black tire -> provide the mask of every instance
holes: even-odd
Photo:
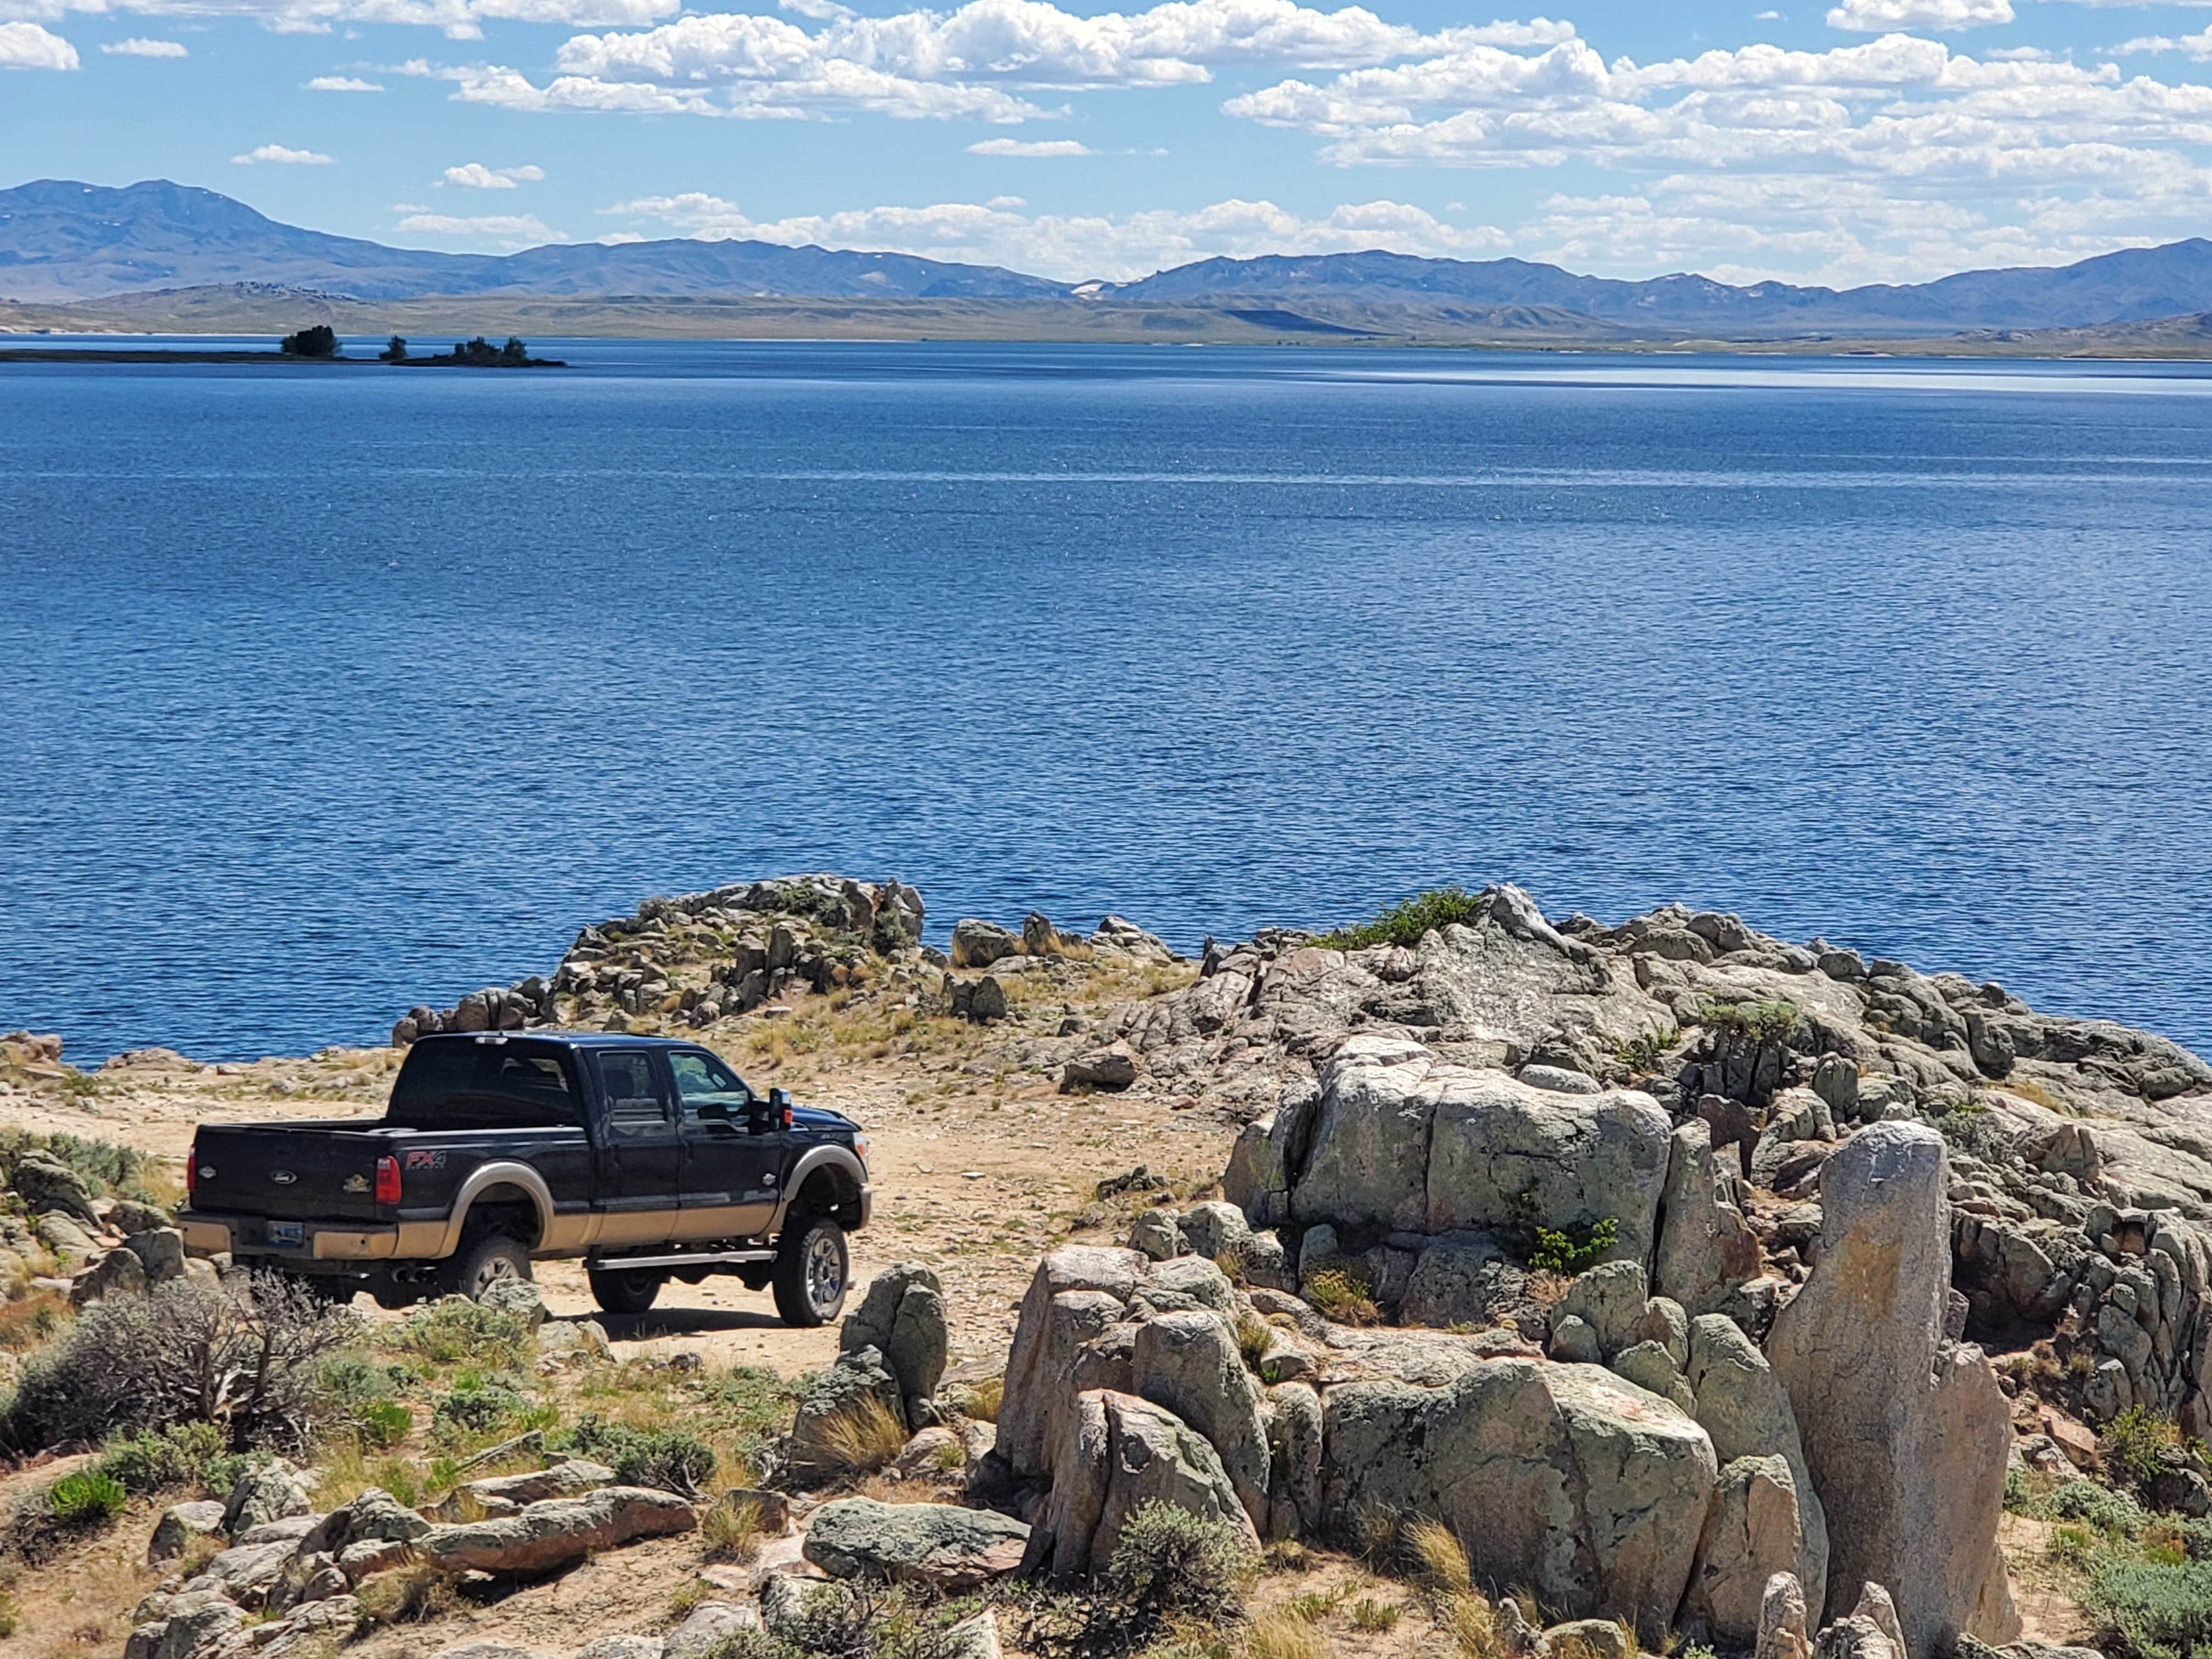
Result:
[[[665,1281],[665,1275],[652,1268],[589,1270],[587,1273],[591,1291],[599,1307],[609,1315],[640,1316],[650,1310]]]
[[[784,1323],[795,1328],[816,1328],[838,1318],[846,1298],[850,1261],[842,1228],[827,1218],[794,1218],[780,1246],[773,1279],[774,1301]]]
[[[530,1281],[533,1276],[528,1251],[520,1241],[502,1233],[485,1233],[465,1238],[459,1250],[448,1263],[445,1274],[446,1290],[478,1301],[493,1284],[507,1278]]]

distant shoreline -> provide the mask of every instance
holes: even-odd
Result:
[[[23,362],[272,366],[276,365],[350,365],[372,368],[446,368],[502,369],[566,368],[562,360],[532,359],[523,364],[476,364],[455,362],[449,357],[413,357],[395,362],[380,358],[339,356],[322,357],[264,350],[199,350],[190,349],[107,349],[89,347],[34,348],[0,347],[0,362]]]

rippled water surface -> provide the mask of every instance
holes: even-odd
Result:
[[[1337,922],[1438,880],[1517,879],[1547,906],[1614,918],[1673,897],[1739,911],[1757,925],[2000,980],[2040,1006],[2125,1018],[2212,1050],[2212,697],[2203,662],[2212,629],[2212,381],[2173,368],[1513,358],[1439,353],[568,342],[568,373],[0,366],[0,1024],[60,1030],[79,1061],[151,1041],[214,1059],[379,1037],[398,1009],[550,967],[578,924],[663,892],[807,867],[901,877],[924,889],[936,933],[963,912],[1083,924],[1117,909],[1186,945],[1271,922]]]

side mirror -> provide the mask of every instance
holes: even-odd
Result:
[[[792,1103],[789,1091],[781,1087],[772,1087],[769,1092],[769,1103],[771,1110],[780,1116],[787,1113]]]

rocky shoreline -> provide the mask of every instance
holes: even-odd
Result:
[[[1443,1529],[1488,1636],[1457,1640],[1461,1659],[1608,1659],[1687,1644],[1769,1659],[1930,1659],[2011,1644],[2015,1659],[2048,1659],[2018,1612],[2021,1570],[2000,1545],[2014,1517],[2100,1516],[2100,1554],[2069,1578],[2107,1653],[2154,1659],[2186,1648],[2164,1597],[2197,1593],[2197,1522],[2212,1504],[2212,1066],[2165,1040],[2105,1022],[2039,1015],[1998,987],[1760,933],[1735,917],[1669,906],[1617,926],[1546,916],[1516,888],[1439,893],[1340,935],[1270,931],[1186,959],[1118,917],[1079,937],[1033,914],[1020,930],[963,917],[945,954],[921,945],[922,896],[907,885],[811,875],[659,900],[584,930],[554,971],[402,1016],[392,1037],[548,1024],[682,1032],[713,1043],[778,1030],[815,1005],[887,1033],[939,1020],[994,1045],[969,1066],[1032,1078],[1068,1100],[1147,1102],[1232,1139],[1215,1197],[1178,1200],[1141,1170],[1106,1182],[1036,1269],[990,1405],[973,1374],[951,1380],[944,1286],[921,1260],[878,1273],[744,1501],[788,1504],[802,1559],[836,1583],[918,1578],[963,1592],[1028,1583],[1093,1595],[1164,1505],[1244,1553],[1335,1549],[1400,1567],[1421,1527]],[[954,1473],[937,1500],[887,1504],[854,1485],[845,1449],[860,1420],[888,1425],[884,1458]],[[227,1616],[172,1640],[175,1616],[137,1645],[152,1659],[231,1659],[251,1644]],[[807,1595],[768,1576],[729,1616],[791,1629]]]

